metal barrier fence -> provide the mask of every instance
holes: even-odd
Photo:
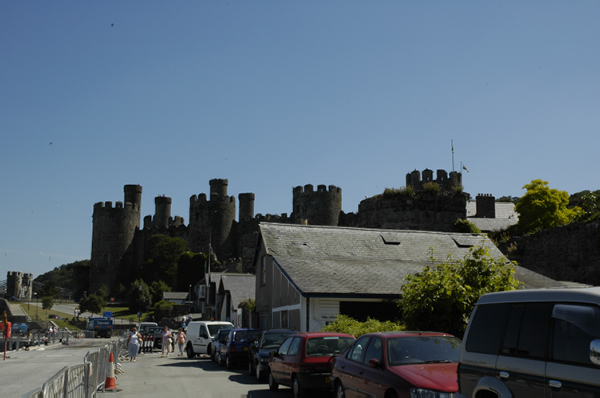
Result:
[[[68,345],[69,339],[77,337],[72,333],[74,332],[64,331],[49,333],[43,330],[33,330],[30,332],[25,334],[15,333],[7,340],[7,351],[11,351],[18,350],[24,347],[29,346],[52,344],[59,342],[62,342]]]
[[[113,353],[113,363],[116,368],[120,352],[125,348],[125,341],[122,337],[117,340],[113,340],[108,344],[96,351],[87,353],[82,364],[64,368],[46,382],[41,388],[37,388],[23,395],[23,398],[90,398],[95,397],[98,390],[103,390],[109,370],[110,362],[109,364],[110,353]]]

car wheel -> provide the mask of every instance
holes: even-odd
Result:
[[[226,356],[226,367],[228,370],[232,370],[234,366],[233,360],[228,356]]]
[[[271,391],[275,391],[278,390],[279,386],[279,385],[274,379],[271,372],[269,374],[269,387]]]
[[[186,348],[186,353],[188,358],[191,359],[195,356],[195,354],[191,345],[188,345]]]
[[[294,377],[293,382],[293,394],[294,398],[304,398],[305,396],[305,390],[300,384],[298,377]]]
[[[335,393],[335,398],[345,398],[345,394],[343,386],[341,382],[339,382],[336,384]]]
[[[218,361],[219,366],[224,366],[224,362],[223,358],[219,353],[218,358],[219,358]]]
[[[397,395],[396,391],[391,390],[386,393],[385,398],[398,398],[398,393]]]

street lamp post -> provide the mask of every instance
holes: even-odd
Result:
[[[38,297],[37,292],[34,292],[34,294],[36,301],[36,322],[38,319]]]

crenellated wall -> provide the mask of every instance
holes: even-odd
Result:
[[[327,188],[325,185],[318,185],[315,192],[312,185],[308,184],[303,187],[298,186],[293,189],[293,208],[292,219],[294,223],[300,224],[305,223],[311,225],[338,225],[340,212],[342,207],[342,189],[332,185]]]
[[[94,292],[102,285],[113,287],[119,274],[121,260],[133,241],[134,235],[140,226],[141,199],[142,189],[141,185],[126,185],[124,189],[125,207],[122,202],[117,202],[113,208],[111,201],[95,203],[93,214],[92,247],[90,266],[90,292]]]

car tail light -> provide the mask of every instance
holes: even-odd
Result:
[[[234,353],[236,352],[235,345],[231,345],[229,348],[229,352]]]

